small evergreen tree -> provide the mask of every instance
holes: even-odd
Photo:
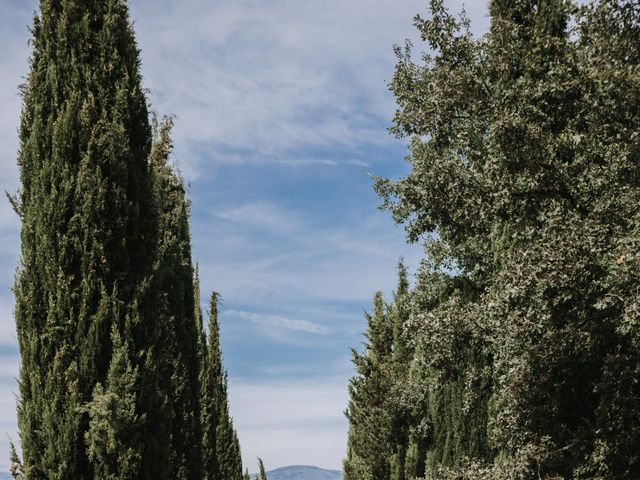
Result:
[[[389,480],[391,471],[390,459],[391,437],[391,417],[388,406],[390,389],[393,381],[391,368],[392,364],[393,327],[381,292],[377,292],[374,298],[373,314],[366,314],[367,324],[365,351],[362,355],[353,349],[353,362],[356,367],[356,376],[352,378],[349,384],[350,401],[346,413],[350,425],[347,456],[344,462],[344,480]]]
[[[259,464],[259,475],[258,480],[268,480],[264,464],[261,458],[258,458]]]
[[[10,440],[10,473],[12,478],[16,480],[23,480],[25,474],[22,462],[16,450],[14,443]]]
[[[164,395],[163,407],[165,420],[159,423],[156,435],[170,439],[168,447],[172,471],[166,472],[167,478],[179,480],[202,480],[202,468],[199,373],[200,369],[200,343],[201,322],[196,313],[196,295],[191,257],[191,244],[189,226],[189,204],[182,179],[168,163],[173,146],[170,135],[173,124],[172,118],[167,118],[160,124],[154,119],[154,140],[150,158],[150,162],[154,199],[158,220],[159,239],[155,257],[152,286],[160,332],[155,348],[155,360],[158,365],[159,380],[157,387]]]

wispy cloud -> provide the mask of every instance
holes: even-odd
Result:
[[[280,302],[303,301],[356,301],[368,303],[374,291],[379,289],[390,291],[395,285],[395,266],[401,254],[414,269],[422,255],[419,247],[404,244],[404,234],[400,228],[390,228],[391,222],[385,213],[376,212],[374,203],[371,213],[359,212],[354,216],[337,217],[345,212],[336,212],[334,216],[322,220],[273,203],[265,204],[251,204],[220,211],[216,217],[238,224],[241,229],[234,231],[228,223],[211,222],[196,226],[196,253],[199,257],[202,277],[205,287],[220,290],[225,298],[235,304],[266,305],[276,299]],[[215,234],[223,229],[227,231],[223,238]]]
[[[393,64],[392,45],[416,34],[409,24],[413,15],[423,8],[423,0],[403,0],[394,2],[362,0],[333,0],[301,2],[295,0],[212,2],[196,0],[181,3],[179,10],[173,2],[162,0],[155,2],[136,2],[132,4],[134,16],[147,21],[136,24],[143,54],[143,67],[156,109],[177,114],[176,134],[178,157],[187,165],[185,171],[196,176],[203,171],[203,157],[192,146],[208,150],[207,161],[272,161],[277,158],[287,158],[286,164],[309,163],[301,153],[308,148],[328,148],[355,151],[366,145],[388,144],[392,141],[380,131],[380,125],[387,125],[394,107],[384,83],[392,77],[389,65]]]
[[[322,154],[326,156],[309,156],[309,154],[299,153],[283,153],[269,154],[258,151],[227,151],[223,149],[205,149],[210,157],[217,165],[232,166],[268,165],[276,167],[293,167],[301,168],[318,166],[333,167],[354,167],[363,168],[370,167],[371,163],[362,159],[347,157],[343,159],[328,158],[329,154]],[[191,155],[196,155],[193,151]]]
[[[271,202],[254,202],[212,212],[217,216],[223,219],[252,228],[255,228],[278,234],[287,234],[297,229],[300,223],[298,218],[290,212],[288,212]]]
[[[261,326],[271,328],[278,328],[300,332],[324,335],[331,333],[331,328],[305,320],[287,318],[279,315],[259,314],[258,313],[229,309],[223,313],[239,317],[250,321]]]

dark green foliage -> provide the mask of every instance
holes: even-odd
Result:
[[[227,376],[225,371],[223,382],[223,387],[222,392],[224,400],[221,402],[219,412],[219,423],[216,432],[217,437],[216,442],[217,458],[221,474],[221,478],[236,480],[242,479],[242,463],[240,445],[229,411],[227,397]]]
[[[191,258],[188,203],[182,179],[169,164],[171,119],[150,125],[145,95],[141,89],[138,54],[125,0],[85,1],[40,1],[40,15],[34,19],[31,70],[23,90],[24,104],[21,122],[19,163],[22,185],[19,194],[9,199],[22,220],[22,258],[15,285],[17,330],[21,356],[18,414],[23,460],[12,451],[12,476],[32,480],[100,479],[199,480],[204,477],[203,450],[214,446],[214,459],[223,458],[224,471],[216,465],[209,479],[241,479],[239,444],[228,414],[225,375],[222,370],[216,318],[214,348],[206,357],[210,361],[210,409],[215,408],[214,436],[203,435],[203,421],[208,420],[200,405],[206,344]]]
[[[491,391],[490,362],[483,348],[484,342],[481,333],[470,329],[465,316],[470,315],[469,322],[474,323],[474,309],[473,302],[478,294],[466,279],[445,274],[423,271],[416,287],[414,297],[415,304],[409,324],[413,333],[414,355],[413,364],[408,376],[404,378],[402,390],[408,404],[413,406],[409,422],[418,439],[425,463],[417,468],[432,472],[439,466],[458,466],[467,456],[489,461],[494,456],[487,437],[488,410],[487,403]]]
[[[22,223],[22,256],[15,287],[17,332],[21,355],[20,392],[18,415],[25,475],[30,479],[93,478],[93,467],[87,462],[85,440],[89,417],[81,408],[91,400],[97,382],[105,382],[111,362],[111,333],[113,325],[130,339],[133,351],[140,352],[133,368],[148,361],[147,334],[154,327],[138,301],[146,295],[145,286],[152,267],[155,232],[148,168],[151,137],[146,102],[140,83],[138,52],[126,8],[123,1],[110,0],[79,5],[77,1],[40,1],[40,15],[34,19],[31,69],[23,91],[24,103],[21,122],[19,163],[21,184],[18,200]]]
[[[202,380],[202,395],[201,399],[202,409],[203,449],[205,479],[242,480],[243,476],[240,448],[236,432],[229,412],[227,390],[227,375],[222,366],[222,357],[218,319],[218,304],[219,296],[218,292],[213,292],[210,300],[208,341],[204,345]]]
[[[408,374],[396,370],[378,392],[395,388],[401,428],[385,446],[381,435],[366,448],[379,450],[380,455],[363,456],[351,436],[345,470],[349,478],[367,478],[393,448],[405,452],[405,473],[442,479],[505,479],[574,478],[631,479],[640,477],[640,423],[636,408],[640,397],[638,238],[640,233],[640,168],[637,132],[640,119],[640,7],[632,1],[598,1],[582,8],[563,0],[494,0],[490,3],[491,29],[483,38],[472,38],[467,19],[450,16],[440,0],[431,0],[431,18],[416,17],[416,25],[431,51],[416,62],[409,47],[397,50],[399,60],[391,87],[398,104],[393,133],[411,139],[409,154],[410,174],[396,182],[379,178],[375,185],[397,222],[406,223],[409,240],[425,242],[426,254],[414,291],[402,342],[411,365]],[[378,396],[360,402],[364,371],[375,372],[366,361],[356,355],[358,375],[352,384],[351,435],[362,427],[361,412],[381,406]],[[387,417],[381,413],[377,427],[386,432]]]
[[[392,379],[388,370],[391,353],[392,331],[386,312],[382,295],[379,291],[375,296],[373,313],[366,315],[368,326],[366,336],[368,341],[363,354],[353,351],[353,362],[356,367],[357,375],[351,379],[349,386],[350,400],[346,414],[350,424],[347,457],[344,462],[344,480],[388,479],[390,474],[389,455],[389,442],[390,424],[386,404]]]
[[[346,414],[350,423],[347,457],[344,461],[344,480],[366,479],[379,480],[405,478],[405,460],[408,443],[408,427],[404,405],[398,395],[398,389],[410,358],[404,339],[404,325],[408,311],[407,299],[408,287],[405,268],[402,262],[399,266],[399,285],[392,305],[386,305],[380,292],[375,295],[373,313],[366,315],[368,327],[365,335],[367,339],[364,354],[353,350],[353,360],[357,374],[349,383],[350,400]]]
[[[162,414],[166,419],[159,422],[155,435],[172,439],[168,445],[172,471],[166,472],[167,478],[179,480],[202,480],[202,463],[200,419],[200,357],[199,344],[201,331],[201,320],[197,318],[195,301],[194,274],[191,259],[191,249],[189,225],[189,205],[182,180],[168,163],[172,147],[170,135],[172,120],[167,118],[161,125],[155,125],[155,136],[150,159],[150,164],[154,190],[154,203],[157,207],[159,238],[153,274],[153,286],[157,295],[154,307],[158,312],[157,320],[160,330],[156,348],[156,362],[158,366],[158,387],[165,395]]]

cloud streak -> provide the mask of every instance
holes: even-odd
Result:
[[[299,221],[295,215],[280,208],[275,203],[261,202],[255,202],[237,206],[231,207],[225,210],[213,212],[213,214],[221,218],[253,229],[264,230],[276,234],[286,234],[299,229]]]
[[[279,315],[259,314],[257,313],[231,309],[224,311],[225,314],[239,317],[250,321],[263,327],[270,328],[278,328],[300,332],[313,334],[326,335],[331,333],[331,329],[325,326],[321,325],[305,320],[287,318]]]

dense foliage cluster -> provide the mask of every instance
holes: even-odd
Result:
[[[215,296],[212,300],[208,341],[205,335],[191,255],[188,202],[182,179],[169,164],[171,119],[160,123],[150,118],[140,76],[139,56],[125,0],[40,0],[40,14],[34,19],[31,69],[23,91],[24,104],[21,123],[19,160],[22,190],[11,200],[22,221],[22,253],[15,286],[17,333],[21,357],[18,411],[22,458],[12,451],[13,477],[28,480],[148,479],[241,480],[242,474],[239,445],[227,405],[226,375],[222,367]]]
[[[489,32],[477,39],[471,34],[468,19],[451,15],[440,0],[432,0],[430,18],[416,17],[416,24],[430,51],[415,61],[410,44],[397,50],[398,62],[391,86],[398,105],[392,132],[409,139],[410,174],[397,181],[378,179],[375,186],[397,222],[406,224],[409,240],[424,242],[426,255],[403,311],[402,326],[394,327],[393,311],[398,309],[398,297],[389,306],[377,295],[367,331],[366,351],[353,355],[357,373],[351,383],[349,452],[345,464],[345,478],[381,480],[422,477],[448,479],[640,479],[640,303],[639,252],[640,223],[640,5],[631,0],[601,0],[580,6],[568,0],[491,0]]]

